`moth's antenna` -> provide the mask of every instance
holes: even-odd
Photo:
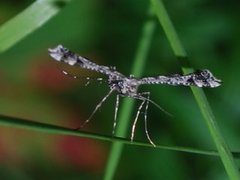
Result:
[[[103,81],[106,82],[106,79],[101,78],[89,77],[84,77],[75,75],[70,73],[65,70],[61,70],[62,73],[67,76],[71,78],[78,79],[86,79],[87,81],[85,84],[85,86],[88,86],[90,83],[90,81],[98,81],[101,85]]]
[[[79,76],[77,76],[70,73],[64,70],[61,70],[62,73],[67,76],[71,78],[72,78],[76,79],[81,77]]]

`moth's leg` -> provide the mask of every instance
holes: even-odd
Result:
[[[113,126],[112,135],[116,134],[115,133],[116,126],[117,122],[117,115],[119,107],[119,94],[117,94],[116,99],[115,110],[114,117]]]
[[[150,96],[150,92],[145,92],[141,94],[146,94],[147,97],[146,97],[148,100],[146,102],[144,115],[145,129],[145,133],[147,137],[147,138],[151,144],[155,147],[156,147],[156,146],[151,139],[149,133],[148,132],[147,119],[147,115],[149,103]]]
[[[114,90],[115,89],[111,89],[108,93],[97,105],[92,113],[86,121],[85,119],[85,122],[78,128],[76,129],[78,130],[83,127],[90,121],[93,116],[102,105]]]
[[[133,142],[134,137],[135,133],[135,129],[138,118],[142,108],[145,102],[145,100],[143,100],[139,107],[135,118],[132,126],[131,135],[131,142]]]

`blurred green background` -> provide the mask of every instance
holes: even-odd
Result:
[[[141,34],[142,25],[146,21],[149,4],[149,0],[80,0],[75,0],[70,3],[58,14],[43,26],[8,50],[0,55],[0,114],[72,128],[78,127],[91,113],[97,104],[108,91],[107,85],[92,81],[86,88],[84,77],[98,77],[98,74],[67,66],[52,60],[48,55],[47,48],[62,44],[97,63],[112,66],[116,66],[118,70],[126,75],[130,73],[135,53]],[[223,135],[232,151],[238,151],[240,147],[239,139],[240,115],[239,97],[240,87],[239,80],[240,52],[239,0],[223,1],[191,0],[175,1],[171,0],[164,2],[172,20],[189,55],[193,67],[197,69],[208,68],[224,83],[221,87],[214,89],[205,89],[205,91]],[[66,136],[51,135],[3,126],[0,130],[0,179],[101,179],[104,173],[106,162],[111,144],[96,140]],[[176,146],[188,146],[200,149],[216,149],[214,145],[191,92],[188,87],[148,86],[142,89],[151,92],[151,98],[175,117],[171,118],[151,105],[148,114],[148,121],[149,131],[155,143]],[[126,145],[123,152],[115,177],[117,179],[218,179],[227,179],[227,175],[219,158],[215,157]],[[163,74],[181,73],[180,65],[174,56],[162,28],[157,24],[144,72],[144,76]],[[83,130],[111,136],[115,99],[113,95]],[[15,1],[0,0],[0,26],[29,6],[34,1],[30,0]],[[141,118],[136,129],[136,140],[147,141],[144,131],[144,124]],[[63,75],[62,70],[84,78],[74,79]],[[133,121],[139,103],[138,101],[131,116]],[[129,127],[128,138],[130,137],[131,126]]]

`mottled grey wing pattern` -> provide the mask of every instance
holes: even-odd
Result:
[[[115,68],[107,67],[108,66],[99,65],[88,60],[88,59],[78,55],[78,54],[73,53],[73,52],[66,48],[61,45],[56,46],[58,47],[52,49],[48,49],[49,53],[50,56],[56,60],[59,61],[66,63],[72,66],[77,65],[85,69],[87,69],[98,72],[104,74],[108,76],[115,77],[115,76],[122,77],[122,78],[125,77],[124,75],[116,71]]]
[[[146,84],[166,84],[176,86],[180,85],[187,86],[207,87],[211,87],[212,88],[220,86],[221,81],[214,77],[210,71],[205,69],[206,70],[199,70],[189,74],[185,75],[181,75],[177,74],[173,75],[165,76],[147,77],[139,79],[138,83],[139,85]]]
[[[166,84],[176,86],[181,85],[186,86],[209,87],[213,88],[221,85],[221,80],[219,80],[215,77],[214,77],[210,71],[206,69],[204,70],[199,70],[192,73],[186,75],[182,75],[178,74],[165,76],[162,75],[154,77],[145,77],[140,79],[132,78],[128,78],[126,77],[122,74],[117,71],[113,68],[106,66],[96,64],[85,58],[74,53],[61,45],[59,45],[55,48],[51,49],[49,49],[49,52],[50,56],[54,58],[55,60],[63,62],[73,66],[77,65],[85,69],[87,69],[101,73],[108,76],[110,80],[110,81],[114,81],[111,83],[118,83],[113,80],[119,80],[124,81],[126,85],[130,85],[133,84],[137,87],[136,85],[151,84]]]

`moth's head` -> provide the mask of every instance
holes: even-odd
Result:
[[[56,47],[51,49],[51,48],[48,49],[49,55],[54,59],[58,61],[62,61],[70,65],[75,65],[77,62],[77,58],[76,58],[74,53],[73,53],[68,49],[62,46],[63,45],[59,45]]]

